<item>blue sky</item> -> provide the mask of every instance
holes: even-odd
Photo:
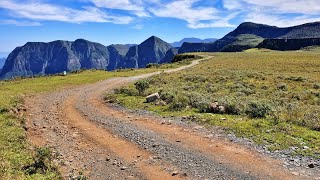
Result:
[[[83,38],[107,45],[114,43],[140,43],[151,35],[155,35],[168,42],[176,41],[186,37],[211,38],[220,38],[227,33],[231,31],[242,22],[248,21],[273,25],[282,27],[302,24],[307,22],[320,21],[320,4],[319,0],[0,0],[0,52],[10,52],[17,46],[21,46],[30,41],[41,41],[46,42],[59,39],[72,41],[79,38]]]

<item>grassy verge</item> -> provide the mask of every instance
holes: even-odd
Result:
[[[23,102],[24,96],[31,96],[35,94],[52,91],[59,89],[85,84],[92,83],[109,78],[116,77],[132,76],[141,74],[148,73],[170,68],[174,68],[189,63],[187,62],[179,62],[181,63],[167,64],[145,69],[132,70],[130,69],[120,70],[112,72],[100,71],[86,71],[70,74],[66,76],[51,76],[28,79],[22,79],[14,81],[0,81],[0,179],[59,179],[61,178],[55,167],[53,166],[51,161],[53,157],[48,148],[36,148],[27,143],[26,135],[24,127],[24,118],[19,118],[8,113],[9,109],[20,106]]]
[[[145,97],[139,95],[133,84],[116,90],[116,94],[107,96],[130,108],[144,109],[156,112],[164,116],[187,116],[191,119],[217,126],[223,127],[239,136],[252,139],[258,144],[264,144],[271,150],[281,150],[296,147],[295,154],[320,157],[320,81],[319,72],[320,66],[319,53],[313,52],[287,52],[265,51],[252,51],[241,53],[215,53],[211,60],[205,61],[196,67],[171,74],[161,74],[147,79],[149,86],[144,95],[160,92],[161,100],[168,105],[158,106],[154,103],[145,103]],[[212,105],[215,101],[222,109],[215,109]]]

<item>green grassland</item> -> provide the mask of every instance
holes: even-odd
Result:
[[[199,122],[222,127],[227,131],[231,131],[240,137],[250,138],[258,144],[264,144],[271,150],[277,150],[286,149],[293,146],[298,148],[296,154],[320,157],[320,51],[300,51],[282,52],[254,49],[246,52],[236,53],[201,53],[207,55],[213,56],[210,60],[204,61],[199,65],[190,69],[170,74],[163,73],[146,79],[150,87],[145,91],[144,96],[139,96],[134,84],[116,90],[114,94],[108,94],[107,98],[133,109],[144,109],[156,112],[164,116],[186,116]],[[162,100],[166,102],[167,106],[158,106],[154,103],[145,103],[145,95],[151,94],[159,91]],[[212,113],[209,107],[211,103],[216,101],[226,109],[222,112]]]
[[[190,63],[188,62],[179,62],[174,64],[157,65],[151,68],[134,70],[130,69],[118,70],[113,72],[99,71],[95,70],[93,71],[89,70],[76,73],[72,73],[66,76],[50,76],[34,78],[21,79],[14,81],[0,81],[0,179],[60,179],[61,177],[51,162],[52,155],[49,149],[43,148],[37,148],[27,143],[25,130],[24,128],[25,118],[19,118],[8,113],[11,108],[18,107],[22,105],[25,97],[37,94],[75,86],[84,84],[93,83],[102,80],[114,77],[122,77],[131,76],[163,70],[164,69],[173,68]]]

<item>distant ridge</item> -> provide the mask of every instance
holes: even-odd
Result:
[[[238,40],[240,35],[247,34],[255,35],[264,39],[284,39],[288,38],[293,39],[316,38],[320,38],[320,22],[316,22],[304,24],[296,26],[283,28],[261,24],[254,23],[250,22],[244,22],[238,26],[235,30],[229,33],[222,38],[213,43],[205,44],[202,49],[206,49],[203,51],[214,52],[218,52],[224,49],[224,47]],[[181,47],[181,48],[189,50],[186,52],[196,52],[199,48],[199,44],[194,44],[194,48],[192,48],[192,44],[186,44],[189,48]]]
[[[212,43],[216,41],[218,39],[212,38],[203,39],[195,38],[186,38],[182,39],[182,40],[171,43],[170,44],[171,46],[176,47],[180,47],[184,44],[183,43],[187,42],[185,43]]]

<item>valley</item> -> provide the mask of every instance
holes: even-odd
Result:
[[[307,23],[289,27],[280,27],[248,22],[244,22],[220,39],[185,38],[173,43],[168,43],[156,36],[151,36],[140,43],[105,45],[83,39],[73,41],[59,40],[48,42],[29,42],[14,49],[6,59],[0,59],[0,179],[291,179],[307,179],[320,180],[320,60],[320,22]]]

